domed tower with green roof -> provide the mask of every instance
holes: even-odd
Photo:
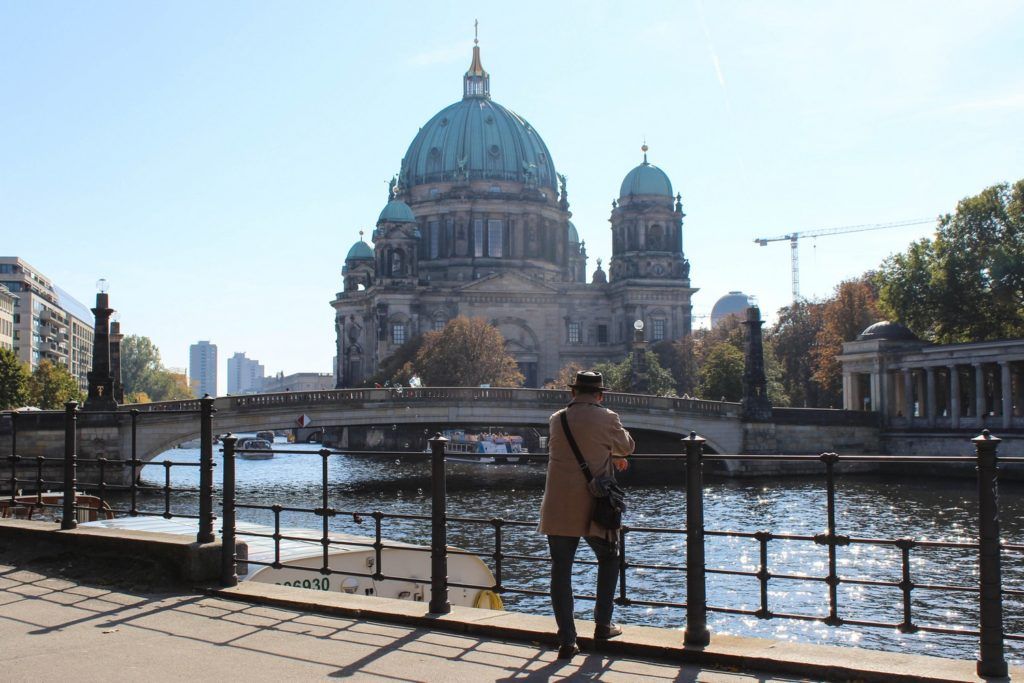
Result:
[[[421,236],[413,211],[405,202],[393,197],[380,213],[376,228],[373,233],[374,257],[376,268],[376,282],[386,286],[413,286],[418,278],[418,255]]]
[[[612,255],[609,267],[609,278],[614,289],[624,293],[624,306],[629,310],[649,310],[640,302],[649,297],[649,289],[676,290],[677,304],[655,307],[651,314],[655,322],[650,333],[652,339],[681,336],[690,333],[692,324],[690,298],[695,289],[690,288],[689,263],[683,252],[683,212],[680,193],[673,195],[672,183],[665,172],[648,161],[646,141],[642,146],[643,162],[627,173],[621,184],[618,201],[614,201],[610,219],[612,234]]]
[[[689,266],[683,254],[682,232],[683,214],[680,195],[674,195],[671,181],[663,170],[647,161],[648,146],[643,144],[643,162],[628,173],[622,182],[618,200],[614,203],[610,221],[612,225],[612,256],[610,264],[610,280],[661,279],[689,282]]]
[[[419,130],[405,153],[398,179],[398,196],[411,207],[423,237],[419,252],[420,275],[431,282],[444,281],[465,282],[511,270],[549,282],[566,280],[568,260],[567,227],[570,214],[550,152],[538,132],[524,118],[491,99],[490,75],[482,67],[479,45],[474,45],[470,67],[463,76],[462,99],[440,110]]]
[[[352,292],[368,288],[374,282],[375,276],[374,263],[375,259],[373,250],[362,238],[364,234],[360,230],[360,240],[353,244],[347,253],[342,271],[345,292]]]

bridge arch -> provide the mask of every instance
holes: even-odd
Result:
[[[569,402],[569,392],[553,390],[498,388],[404,388],[400,389],[357,389],[232,396],[215,399],[214,432],[219,433],[294,428],[300,415],[311,418],[311,424],[325,426],[368,426],[392,424],[447,424],[455,426],[493,425],[546,427],[550,414]],[[628,394],[607,394],[604,404],[619,413],[625,427],[681,436],[694,430],[706,439],[709,448],[717,452],[740,452],[742,433],[737,404]],[[178,444],[198,437],[200,427],[197,413],[168,412],[174,410],[198,410],[198,400],[131,406],[143,412],[137,427],[137,456],[145,461]]]

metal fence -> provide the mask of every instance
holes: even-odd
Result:
[[[75,529],[80,518],[99,510],[117,515],[199,519],[198,543],[214,542],[213,523],[213,399],[208,397],[196,402],[196,409],[164,410],[157,414],[165,415],[169,412],[196,416],[200,423],[200,463],[167,460],[148,462],[137,458],[137,428],[149,413],[134,409],[130,411],[89,411],[88,415],[129,416],[131,429],[129,458],[84,457],[79,453],[78,426],[80,411],[76,401],[66,403],[63,420],[64,447],[62,456],[21,456],[18,449],[18,412],[11,413],[11,452],[7,457],[10,498],[0,500],[5,515],[33,514],[34,510],[52,510],[59,516],[62,529]],[[199,487],[172,486],[173,468],[199,468]],[[185,511],[172,509],[172,494],[198,495],[198,505]],[[145,484],[140,480],[144,468],[162,468],[162,485]],[[82,505],[84,494],[97,496],[98,507]],[[157,498],[163,503],[157,509],[140,503],[140,499],[150,501]],[[119,481],[128,483],[112,482],[108,480],[115,472]],[[34,476],[25,476],[26,466],[34,471]],[[80,479],[80,474],[85,474],[91,479]],[[57,497],[47,494],[60,493]]]
[[[979,645],[978,674],[989,676],[1006,675],[1004,640],[1024,641],[1024,633],[1003,633],[1003,596],[1024,597],[1024,590],[1002,588],[1001,555],[1024,556],[1024,546],[1000,543],[997,461],[1024,463],[1024,458],[997,458],[998,439],[986,432],[974,439],[975,457],[937,457],[841,456],[831,452],[815,456],[704,455],[704,439],[692,433],[685,439],[686,515],[684,528],[623,527],[619,537],[620,569],[617,604],[685,609],[685,643],[705,646],[709,641],[708,612],[821,622],[830,626],[853,626],[978,637]],[[445,461],[447,440],[439,436],[430,440],[431,514],[399,514],[332,508],[329,492],[329,459],[344,453],[327,449],[288,451],[289,455],[316,455],[320,458],[322,493],[315,507],[260,505],[237,501],[234,458],[245,450],[237,449],[235,437],[224,438],[222,584],[237,584],[236,563],[241,562],[277,568],[288,567],[324,575],[338,574],[383,580],[419,580],[384,571],[383,551],[390,547],[382,535],[382,521],[388,519],[416,520],[430,524],[430,545],[414,549],[431,555],[429,611],[438,614],[449,613],[448,588],[468,588],[540,596],[548,593],[507,584],[502,570],[508,561],[550,563],[548,556],[505,553],[504,529],[537,526],[535,521],[448,516]],[[845,464],[870,462],[975,463],[979,509],[977,542],[946,542],[896,538],[855,537],[839,533],[836,521],[836,470]],[[703,472],[705,461],[760,460],[820,462],[825,481],[827,529],[814,535],[776,533],[770,530],[747,532],[705,529]],[[448,549],[448,528],[454,524],[480,525],[493,531],[493,551],[483,555],[492,561],[494,583],[490,585],[459,584],[448,580],[448,556],[459,551]],[[980,577],[976,587],[946,583],[920,583],[913,581],[912,552],[939,548],[977,551]],[[974,597],[981,618],[978,629],[962,629],[917,621],[912,597],[915,591],[960,593]],[[363,543],[345,539],[346,545],[362,545],[375,551],[373,572],[342,571],[329,566],[331,546],[338,543],[330,535],[330,519],[346,517],[358,522],[368,517],[374,521],[373,539]],[[857,545],[897,548],[901,558],[901,580],[893,581],[839,575],[836,549]],[[902,621],[893,622],[845,617],[838,587],[843,584],[873,589],[898,589],[902,598]],[[305,513],[319,517],[322,558],[318,567],[295,567],[281,562],[281,540],[311,541],[309,536],[295,537],[282,532],[281,513]],[[828,570],[824,577],[771,572],[769,545],[776,541],[812,543],[827,548]],[[828,587],[828,615],[773,610],[768,589],[772,582],[813,581]],[[759,564],[757,571],[705,566],[705,539],[716,536],[748,539],[758,544]],[[637,533],[681,535],[687,538],[684,564],[630,562],[629,537]],[[707,604],[707,575],[733,575],[757,580],[759,588],[759,608]],[[632,598],[628,569],[685,574],[685,598],[669,601]],[[275,551],[273,561],[258,561],[236,555],[237,538],[249,535],[273,539]],[[257,510],[273,514],[273,533],[240,532],[235,528],[237,510]],[[633,455],[637,458],[679,458],[679,454]]]

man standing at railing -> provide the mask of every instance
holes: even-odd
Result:
[[[594,639],[607,639],[621,634],[621,628],[612,622],[613,600],[619,569],[619,560],[615,543],[609,540],[609,531],[592,521],[595,501],[564,429],[561,409],[549,418],[549,456],[545,491],[542,504],[539,531],[547,535],[552,563],[551,599],[558,629],[560,659],[569,659],[579,652],[574,621],[574,602],[571,578],[575,554],[582,536],[597,557],[598,567]],[[624,471],[628,465],[625,457],[633,452],[636,445],[616,413],[601,406],[605,389],[602,376],[599,372],[584,371],[577,373],[574,383],[569,385],[573,399],[564,410],[572,437],[594,477],[611,476],[614,470]]]

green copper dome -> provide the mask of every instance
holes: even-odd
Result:
[[[579,244],[580,240],[578,232],[576,228],[570,220],[568,223],[568,242],[571,243]]]
[[[426,183],[468,180],[499,180],[520,182],[529,186],[544,187],[556,190],[556,173],[550,154],[542,139],[529,123],[517,114],[490,99],[489,76],[480,64],[478,47],[474,47],[473,63],[464,77],[464,99],[441,110],[422,127],[410,145],[402,162],[400,184],[404,190]]]
[[[373,250],[371,248],[366,242],[359,240],[351,247],[346,257],[346,261],[353,260],[373,260],[374,258]]]
[[[415,222],[415,217],[410,207],[404,202],[393,198],[385,207],[380,214],[378,219],[378,223],[383,221],[394,222]]]
[[[647,161],[647,148],[646,143],[642,148],[644,155],[643,163],[630,171],[625,177],[620,188],[620,198],[632,195],[655,195],[673,197],[672,184],[666,173]]]

